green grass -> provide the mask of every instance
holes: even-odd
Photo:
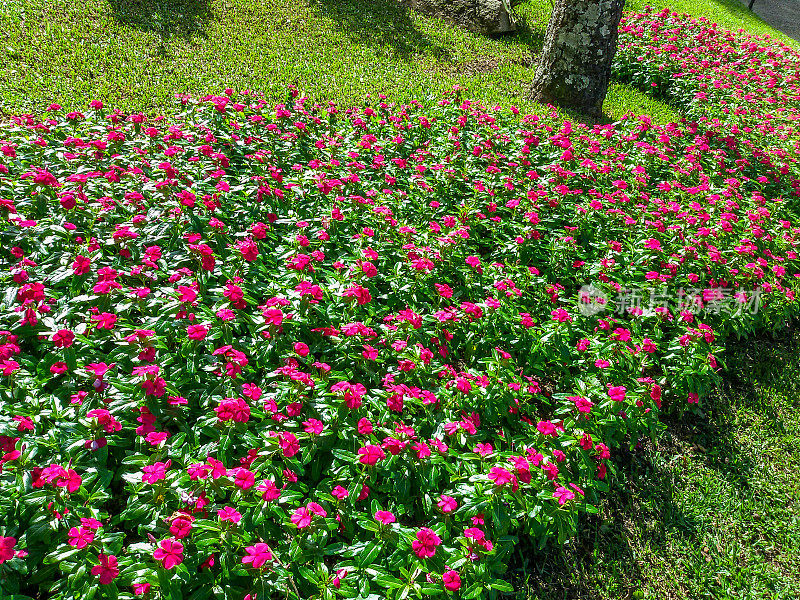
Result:
[[[76,3],[57,0],[0,0],[0,26],[6,42],[0,47],[0,75],[5,83],[0,92],[0,106],[6,113],[41,112],[54,101],[69,109],[81,109],[93,98],[127,111],[170,112],[174,92],[219,93],[227,86],[260,91],[273,101],[285,99],[287,85],[294,83],[315,101],[334,101],[343,106],[361,103],[367,95],[382,93],[399,102],[437,95],[457,84],[469,89],[470,95],[490,104],[517,105],[524,113],[542,109],[524,99],[525,86],[532,80],[536,53],[540,50],[550,8],[550,0],[527,0],[517,10],[524,22],[518,34],[490,39],[461,30],[442,21],[416,15],[391,0],[301,0],[294,2],[239,0],[84,0]],[[730,28],[744,27],[755,33],[776,33],[735,0],[670,1],[675,9],[711,18]],[[650,114],[656,123],[668,122],[680,118],[670,107],[628,86],[613,84],[604,109],[612,119],[631,111]],[[627,4],[634,11],[647,3],[636,0]]]
[[[527,0],[517,9],[525,23],[518,34],[490,39],[458,29],[439,20],[418,16],[390,0],[300,0],[296,2],[239,0],[83,0],[75,3],[58,0],[0,0],[0,26],[5,40],[0,49],[0,75],[5,83],[0,91],[0,106],[6,113],[42,112],[53,100],[70,109],[84,108],[90,99],[101,99],[112,106],[154,114],[171,110],[174,92],[219,93],[227,86],[261,91],[273,102],[285,98],[287,84],[294,83],[315,101],[333,100],[343,106],[361,103],[367,94],[386,93],[392,100],[403,102],[439,94],[457,84],[468,88],[472,96],[491,104],[516,105],[525,112],[540,109],[524,99],[524,91],[533,76],[536,53],[540,50],[550,8],[550,0]],[[711,17],[728,27],[775,33],[733,0],[701,0],[674,3],[677,9]],[[635,90],[615,83],[609,95],[605,110],[613,119],[629,111],[651,114],[657,123],[680,118],[671,108]],[[641,8],[643,1],[628,2],[630,9]]]
[[[550,547],[541,553],[524,557],[524,566],[515,569],[515,576],[526,582],[518,599],[533,600],[638,598],[660,600],[683,598],[734,599],[797,599],[800,595],[800,423],[797,417],[800,406],[797,383],[800,378],[800,333],[792,332],[781,336],[728,344],[726,360],[729,368],[724,385],[705,407],[708,415],[668,422],[666,432],[655,446],[648,444],[628,457],[614,491],[604,502],[601,519],[584,521],[579,536],[563,549]]]

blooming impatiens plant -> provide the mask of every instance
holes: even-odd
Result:
[[[614,474],[614,451],[658,431],[661,411],[699,411],[721,368],[721,339],[760,327],[774,327],[798,312],[800,156],[800,55],[782,46],[669,13],[628,15],[622,27],[617,75],[673,99],[688,118],[659,128],[645,116],[597,126],[485,107],[450,93],[433,105],[395,106],[381,98],[359,109],[311,105],[294,90],[276,107],[250,92],[180,99],[179,114],[168,119],[109,111],[98,101],[84,112],[66,113],[54,104],[43,117],[18,116],[0,131],[0,575],[4,591],[67,599],[101,592],[121,597],[396,598],[429,595],[492,598],[512,587],[502,576],[518,541],[562,542],[574,532],[578,514],[596,509]]]

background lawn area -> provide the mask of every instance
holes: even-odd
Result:
[[[172,111],[174,92],[219,93],[227,86],[261,91],[273,102],[286,98],[286,85],[294,83],[315,101],[334,101],[343,106],[360,104],[368,93],[383,93],[398,103],[437,95],[457,84],[469,89],[470,95],[491,104],[516,105],[526,113],[538,109],[524,98],[524,90],[533,77],[536,53],[540,50],[551,5],[549,0],[527,0],[517,10],[524,22],[518,34],[491,39],[465,32],[439,20],[419,16],[389,0],[300,0],[293,2],[238,0],[83,0],[75,3],[56,0],[0,0],[0,25],[5,41],[2,47],[0,106],[6,113],[41,112],[54,100],[70,110],[84,108],[91,99],[103,99],[109,106],[152,114]],[[773,35],[789,40],[749,13],[738,0],[706,0],[667,2],[661,0],[648,3],[711,18],[726,27]],[[630,111],[650,114],[657,123],[680,118],[668,106],[624,85],[614,85],[606,103],[606,114],[615,119]],[[641,9],[648,1],[628,1],[629,10]]]
[[[226,86],[259,90],[271,101],[284,100],[288,83],[320,102],[332,100],[343,106],[361,103],[367,94],[383,93],[396,103],[435,96],[457,84],[467,87],[471,96],[492,104],[516,105],[524,112],[542,110],[522,97],[540,49],[550,6],[549,0],[527,0],[517,9],[524,22],[518,35],[489,39],[459,30],[440,21],[412,14],[389,0],[301,0],[291,3],[268,0],[85,0],[77,3],[51,0],[0,0],[0,26],[3,32],[0,109],[7,113],[40,112],[52,101],[71,109],[83,109],[91,99],[102,99],[110,106],[153,114],[172,111],[174,92],[221,93]],[[664,437],[655,445],[647,445],[628,456],[615,492],[605,501],[603,520],[585,519],[579,536],[566,546],[520,557],[512,569],[523,598],[714,598],[799,598],[800,594],[800,436],[797,387],[800,377],[799,334],[787,333],[777,341],[766,339],[731,344],[726,359],[730,372],[716,399],[704,405],[708,415],[668,423]],[[800,47],[752,15],[737,0],[628,1],[629,11],[649,4],[712,19],[727,28],[767,34]],[[604,109],[614,119],[630,111],[650,114],[657,123],[680,119],[674,109],[627,86],[614,83]]]

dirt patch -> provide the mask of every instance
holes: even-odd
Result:
[[[467,76],[471,77],[476,75],[489,73],[495,70],[500,63],[500,59],[490,56],[479,56],[472,60],[457,66],[457,71]]]

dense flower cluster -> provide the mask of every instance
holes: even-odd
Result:
[[[515,115],[449,96],[434,106],[307,107],[294,90],[285,105],[269,106],[254,95],[228,90],[224,95],[182,100],[184,113],[171,121],[105,111],[99,101],[83,114],[52,109],[43,121],[18,116],[0,144],[0,531],[0,570],[14,591],[39,586],[61,599],[102,585],[140,596],[211,598],[219,585],[235,597],[355,597],[458,593],[468,598],[493,596],[511,587],[501,577],[518,537],[565,540],[581,511],[593,511],[613,472],[612,450],[656,431],[660,409],[689,410],[714,383],[721,337],[777,323],[797,310],[800,177],[796,107],[783,103],[780,123],[761,119],[775,106],[771,92],[745,95],[755,120],[748,125],[715,114],[659,129],[645,117],[591,128],[547,117]],[[712,29],[732,45],[761,48],[748,63],[732,59],[708,88],[735,80],[749,90],[761,77],[776,94],[797,93],[798,55]],[[632,288],[645,297],[681,295],[682,304],[607,306],[605,311],[583,311],[578,291],[590,283],[610,298]],[[629,17],[620,60],[635,68],[630,48],[669,26],[701,27],[665,14]],[[692,36],[674,39],[684,78],[701,87],[712,72],[700,63],[690,77]],[[729,313],[713,310],[723,292],[741,309]]]

